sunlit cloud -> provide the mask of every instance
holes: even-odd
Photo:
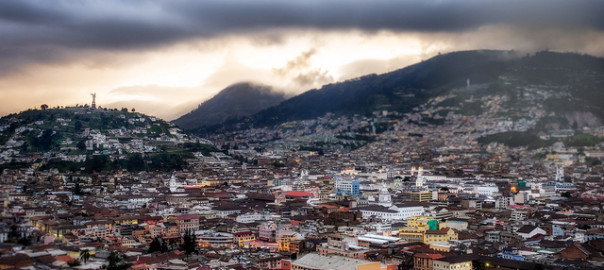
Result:
[[[243,81],[258,82],[295,95],[322,85],[354,78],[370,73],[384,73],[427,59],[437,54],[459,50],[486,49],[516,50],[529,53],[539,50],[569,51],[604,56],[604,21],[600,19],[604,4],[600,1],[519,1],[369,1],[360,3],[349,1],[151,1],[89,1],[83,2],[59,1],[51,5],[44,1],[27,0],[0,2],[0,74],[1,115],[47,104],[51,106],[90,103],[90,92],[97,92],[97,101],[100,105],[134,107],[139,111],[171,119],[191,109],[229,85]]]

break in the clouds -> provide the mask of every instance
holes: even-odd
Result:
[[[301,0],[283,1],[211,0],[207,1],[181,0],[162,1],[138,0],[131,1],[93,0],[87,1],[5,0],[0,3],[0,115],[46,103],[53,105],[65,105],[85,102],[90,92],[99,92],[99,101],[117,105],[132,104],[144,112],[173,118],[172,107],[192,106],[230,84],[245,80],[255,81],[297,93],[320,85],[369,73],[380,73],[396,69],[442,52],[470,49],[511,49],[529,51],[548,49],[604,55],[604,2],[585,0],[500,0],[486,1],[482,0],[344,1]]]
[[[477,0],[455,1],[422,0],[406,1],[333,1],[311,0],[285,1],[249,1],[245,0],[193,1],[178,0],[164,1],[62,1],[31,0],[0,0],[0,55],[4,60],[0,68],[6,72],[22,64],[40,61],[54,61],[71,56],[66,50],[117,50],[142,49],[174,43],[189,39],[214,37],[224,35],[248,33],[273,28],[358,29],[365,31],[389,30],[395,31],[444,32],[458,32],[471,30],[488,25],[507,25],[523,28],[573,28],[603,30],[604,2],[585,0],[543,0],[529,1],[521,0],[489,1]]]

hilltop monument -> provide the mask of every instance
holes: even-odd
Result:
[[[91,108],[96,109],[96,93],[91,93],[92,99]]]

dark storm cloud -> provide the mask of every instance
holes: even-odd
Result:
[[[368,30],[378,30],[382,29],[410,31],[462,31],[490,24],[540,24],[552,26],[575,26],[602,29],[604,25],[601,15],[604,10],[604,2],[582,0],[576,1],[552,0],[542,0],[528,1],[524,0],[488,1],[481,0],[439,1],[419,0],[405,1],[312,1],[226,1],[229,5],[222,1],[203,1],[199,3],[178,2],[169,8],[198,22],[205,32],[209,34],[225,31],[244,31],[252,29],[278,26],[283,27],[312,27],[332,29],[349,28]]]
[[[490,1],[479,0],[457,1],[428,1],[424,0],[404,1],[333,1],[311,0],[287,1],[248,1],[244,0],[196,1],[175,0],[167,1],[55,1],[29,0],[2,0],[0,4],[0,64],[0,72],[5,72],[21,65],[36,62],[47,62],[64,59],[74,54],[74,50],[121,50],[144,49],[192,39],[253,32],[276,28],[353,29],[368,31],[383,30],[429,32],[461,32],[488,25],[506,25],[519,28],[530,27],[536,31],[542,28],[587,29],[600,31],[604,29],[604,20],[600,17],[604,12],[604,1],[573,0],[544,0],[528,1],[524,0]]]

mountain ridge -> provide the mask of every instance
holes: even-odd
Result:
[[[268,126],[295,120],[312,119],[329,113],[344,114],[367,114],[377,110],[392,110],[404,113],[425,102],[430,98],[446,93],[456,87],[464,87],[468,81],[473,85],[478,84],[487,84],[492,88],[505,88],[497,81],[503,76],[511,76],[525,83],[569,83],[573,79],[567,77],[589,70],[594,71],[599,74],[604,70],[604,59],[596,57],[572,53],[540,52],[530,55],[512,51],[484,50],[455,52],[439,55],[412,65],[390,72],[378,75],[370,74],[354,79],[325,85],[318,89],[313,89],[288,99],[274,106],[265,109],[247,118],[235,120],[228,120],[205,130],[192,130],[199,134],[210,132]],[[594,101],[603,94],[597,92],[595,97],[584,96],[588,91],[582,91],[583,99]],[[604,113],[604,104],[597,104],[596,109]],[[590,89],[597,89],[592,84]]]
[[[239,120],[240,118],[247,117],[264,109],[277,104],[285,100],[286,96],[285,92],[279,92],[271,87],[255,83],[247,82],[241,82],[228,86],[213,97],[201,103],[197,108],[186,114],[172,121],[175,124],[185,129],[196,129],[214,125],[230,120]]]

